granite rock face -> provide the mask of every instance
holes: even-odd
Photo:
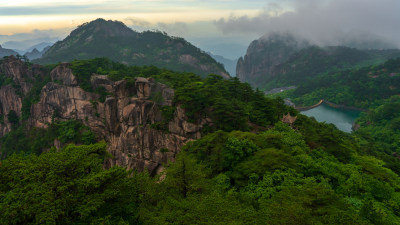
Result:
[[[265,36],[252,42],[248,47],[246,55],[238,59],[236,70],[236,75],[242,82],[247,82],[256,87],[261,83],[264,83],[270,79],[276,74],[275,71],[279,65],[287,61],[295,53],[309,44],[304,41],[300,41],[291,35],[289,34],[280,34],[276,33],[269,36]]]
[[[168,124],[169,132],[153,129],[152,124],[163,121],[160,108],[164,106],[171,106],[174,95],[174,90],[163,84],[157,82],[151,78],[136,78],[134,85],[129,83],[125,80],[115,82],[108,79],[106,75],[92,75],[91,82],[93,87],[103,87],[111,94],[102,102],[98,101],[99,95],[85,91],[77,85],[76,78],[66,64],[60,64],[51,73],[52,82],[44,86],[41,92],[40,101],[32,106],[29,122],[31,127],[37,127],[46,128],[53,119],[66,120],[74,119],[79,120],[92,129],[100,139],[104,139],[108,144],[108,151],[114,156],[105,162],[106,167],[118,165],[131,169],[142,171],[146,169],[154,175],[162,170],[162,164],[173,160],[180,149],[187,141],[201,137],[202,124],[208,123],[206,119],[200,125],[187,122],[185,111],[178,106],[173,119]]]
[[[11,111],[15,111],[18,117],[21,117],[22,111],[22,104],[23,96],[27,94],[31,90],[32,86],[32,81],[44,75],[39,66],[35,65],[27,66],[23,61],[19,60],[13,56],[2,59],[0,65],[0,74],[2,83],[0,87],[0,116],[2,121],[0,124],[0,136],[3,136],[11,130],[12,124],[8,121],[7,116]]]

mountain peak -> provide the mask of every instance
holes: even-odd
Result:
[[[71,32],[70,36],[80,36],[86,34],[84,33],[89,33],[93,35],[95,34],[106,38],[114,37],[118,36],[119,37],[131,37],[137,35],[137,32],[134,31],[121,22],[120,21],[106,20],[100,18],[93,21],[85,23],[81,25],[75,30]]]
[[[134,31],[120,21],[106,20],[100,18],[90,22],[80,25],[65,39],[56,43],[39,59],[34,62],[46,64],[71,61],[75,59],[90,59],[98,57],[105,57],[115,61],[130,65],[152,65],[177,71],[192,72],[205,76],[209,74],[217,74],[229,79],[229,77],[223,66],[208,55],[182,38],[171,37],[161,32],[156,32],[148,31],[140,33]]]

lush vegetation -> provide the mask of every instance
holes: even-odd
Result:
[[[157,31],[147,31],[140,33],[133,31],[122,23],[117,21],[106,21],[102,19],[97,20],[81,25],[76,29],[65,39],[56,43],[45,53],[41,59],[34,60],[35,63],[45,64],[72,61],[75,59],[92,59],[98,57],[106,57],[114,61],[131,65],[152,65],[177,71],[183,71],[194,72],[203,76],[207,75],[211,72],[225,72],[223,65],[217,62],[210,56],[182,38],[171,37],[164,33]],[[204,67],[210,68],[203,71]]]
[[[372,109],[368,113],[364,113],[356,122],[361,126],[354,134],[363,141],[359,141],[363,144],[363,150],[369,154],[381,159],[386,163],[387,167],[399,174],[400,174],[400,164],[399,166],[400,155],[400,96],[394,96],[384,102],[384,104]],[[370,145],[372,142],[373,146]]]
[[[332,125],[321,123],[297,113],[294,109],[283,105],[282,100],[266,98],[263,93],[233,78],[226,80],[213,74],[203,78],[191,73],[180,73],[154,67],[126,66],[102,58],[92,60],[72,61],[71,66],[80,86],[88,91],[97,92],[91,85],[90,78],[92,73],[107,74],[114,80],[126,79],[132,86],[136,77],[150,77],[175,89],[174,106],[160,107],[165,121],[153,127],[167,132],[166,125],[172,118],[177,106],[184,108],[190,121],[196,123],[209,118],[213,122],[204,128],[202,138],[186,144],[173,162],[165,166],[166,170],[154,178],[143,172],[132,172],[119,167],[103,168],[103,161],[108,157],[105,142],[96,143],[95,135],[79,121],[57,121],[57,115],[47,129],[35,129],[26,131],[22,120],[9,113],[7,121],[15,121],[15,129],[1,139],[2,159],[0,166],[0,223],[9,224],[336,224],[400,224],[400,171],[399,144],[400,98],[394,96],[382,105],[364,114],[358,122],[362,127],[354,134],[343,133]],[[375,70],[382,71],[382,78],[395,79],[389,63]],[[288,112],[298,118],[290,127],[279,119]],[[64,147],[58,150],[52,147],[56,138]],[[66,143],[85,144],[80,146],[70,145]],[[151,96],[156,103],[159,96]]]
[[[135,224],[138,212],[137,207],[137,190],[135,180],[128,176],[129,174],[124,168],[114,167],[108,170],[103,169],[106,143],[102,142],[97,144],[77,147],[70,145],[59,151],[51,150],[38,156],[32,154],[28,156],[15,155],[1,162],[0,167],[0,218],[0,224]]]
[[[148,188],[141,203],[140,215],[145,224],[162,224],[170,223],[187,224],[195,223],[210,224],[363,224],[395,224],[400,222],[398,212],[399,176],[382,166],[382,162],[372,157],[358,154],[359,147],[349,137],[329,126],[320,124],[303,117],[294,125],[301,131],[295,131],[285,124],[277,123],[275,128],[258,134],[234,131],[230,133],[222,132],[215,132],[187,145],[177,158],[176,162],[167,168],[165,181],[152,184],[156,187]],[[309,138],[318,140],[312,148],[307,143]],[[340,160],[334,155],[346,154]],[[321,137],[312,130],[326,134]]]
[[[151,77],[162,83],[166,84],[175,89],[174,106],[180,105],[185,110],[190,122],[198,122],[203,118],[207,117],[212,119],[214,123],[212,130],[223,130],[227,131],[238,130],[249,130],[249,122],[261,126],[267,126],[277,122],[282,115],[291,112],[293,116],[297,113],[294,109],[284,106],[281,99],[275,99],[265,98],[264,94],[260,91],[254,91],[248,84],[242,83],[236,78],[232,78],[227,80],[217,75],[210,75],[206,78],[202,78],[192,73],[174,72],[166,69],[162,69],[152,66],[128,66],[118,63],[116,63],[104,58],[97,58],[92,60],[76,60],[71,63],[71,67],[78,80],[79,84],[83,89],[88,91],[97,92],[91,85],[90,78],[93,73],[104,74],[109,74],[109,78],[115,81],[117,80],[126,79],[130,85],[134,85],[135,77]]]
[[[102,169],[103,156],[105,147],[104,143],[80,147],[68,146],[60,151],[52,150],[39,156],[31,155],[27,156],[15,155],[3,161],[0,167],[0,220],[8,224],[64,224],[68,223],[97,224],[278,224],[395,224],[400,223],[400,179],[398,175],[385,167],[383,162],[371,156],[365,155],[359,145],[349,136],[328,125],[318,123],[301,115],[294,125],[294,129],[280,122],[276,123],[273,129],[258,133],[235,131],[229,132],[217,131],[186,145],[173,163],[169,165],[161,177],[151,177],[144,173],[135,173],[130,176],[123,168],[115,167],[106,170]]]
[[[71,120],[69,121],[54,121],[47,129],[35,128],[28,130],[26,128],[25,123],[18,126],[15,126],[13,130],[2,137],[0,139],[1,158],[5,158],[14,153],[35,154],[39,154],[53,146],[55,139],[59,141],[61,145],[69,143],[82,144],[91,144],[96,142],[96,136],[90,129],[90,128],[75,120]]]
[[[363,68],[333,73],[322,74],[300,85],[296,89],[278,95],[282,97],[290,97],[297,105],[312,105],[317,103],[321,98],[337,104],[367,109],[371,107],[376,107],[382,104],[384,100],[390,98],[391,96],[400,94],[400,58],[396,59],[392,59],[380,65],[364,67]]]
[[[278,87],[291,86],[301,86],[305,83],[319,82],[325,78],[321,78],[321,75],[328,75],[334,73],[340,73],[344,70],[346,74],[349,70],[354,70],[373,65],[379,65],[390,59],[395,58],[400,56],[400,50],[360,50],[353,48],[343,47],[339,46],[322,48],[317,46],[312,46],[302,49],[294,54],[286,61],[275,67],[272,73],[273,76],[268,78],[264,77],[260,77],[257,86],[266,90]]]

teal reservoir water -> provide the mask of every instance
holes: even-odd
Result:
[[[310,117],[314,117],[317,121],[322,122],[330,123],[334,124],[337,128],[345,132],[352,132],[352,126],[355,120],[355,119],[359,117],[360,113],[359,111],[344,109],[342,109],[334,108],[326,104],[321,104],[321,105],[315,108],[306,111],[302,111],[301,113]]]

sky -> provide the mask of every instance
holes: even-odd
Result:
[[[171,35],[183,37],[205,50],[231,58],[236,58],[240,55],[244,55],[247,47],[251,41],[273,32],[293,32],[319,45],[336,45],[344,43],[374,43],[378,46],[393,47],[400,47],[400,31],[399,27],[400,15],[400,0],[149,0],[145,1],[133,0],[44,0],[0,0],[0,44],[13,47],[27,48],[35,42],[52,42],[63,39],[80,24],[99,18],[109,19],[122,21],[128,26],[138,31],[155,29],[164,31]]]

